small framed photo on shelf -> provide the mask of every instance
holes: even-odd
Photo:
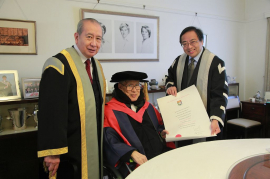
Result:
[[[18,74],[16,70],[0,70],[0,100],[8,100],[21,98],[21,95],[19,87]]]
[[[22,85],[23,95],[24,99],[31,98],[38,98],[39,96],[39,88],[40,80],[42,79],[38,78],[22,78]]]

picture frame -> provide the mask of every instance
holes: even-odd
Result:
[[[207,35],[205,34],[203,34],[204,42],[203,40],[203,45],[206,49],[207,45]]]
[[[137,61],[159,61],[159,17],[155,16],[144,15],[124,13],[116,12],[95,10],[85,9],[81,9],[80,13],[82,19],[89,18],[93,18],[100,22],[103,32],[103,37],[102,44],[100,48],[99,53],[95,56],[98,60],[102,62]]]
[[[8,100],[17,99],[21,98],[21,95],[19,85],[18,74],[17,70],[0,70],[0,100]]]
[[[22,78],[22,90],[24,99],[31,98],[38,98],[39,96],[39,86],[41,78]]]
[[[0,54],[27,55],[35,55],[37,54],[36,41],[36,22],[34,21],[17,20],[7,19],[0,19]]]

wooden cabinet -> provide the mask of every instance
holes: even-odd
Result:
[[[262,102],[257,102],[245,101],[241,101],[242,103],[242,117],[244,118],[253,120],[261,122],[263,126],[263,136],[266,137],[267,135],[268,126],[267,115],[267,110],[266,105],[264,101]]]
[[[38,164],[39,164],[37,156],[37,132],[35,131],[30,132],[15,134],[5,135],[0,137],[0,179],[38,179]]]
[[[0,134],[0,179],[38,179],[38,169],[37,146],[37,129],[34,127],[35,123],[29,117],[28,121],[29,120],[27,128],[21,131],[14,131],[12,128],[12,122],[5,119],[7,114],[7,109],[14,107],[22,107],[27,106],[34,107],[34,104],[38,102],[38,99],[28,99],[30,100],[18,99],[20,100],[4,101],[0,101],[0,114],[3,118],[3,122],[6,122],[3,126],[3,130]]]

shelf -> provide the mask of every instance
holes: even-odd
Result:
[[[239,86],[239,83],[228,83],[229,86]]]
[[[19,99],[5,100],[1,101],[0,99],[0,105],[8,105],[19,104],[30,103],[34,103],[38,102],[38,98],[32,98],[28,99]]]
[[[152,90],[148,90],[148,93],[154,93],[161,92],[165,92],[165,89],[160,89],[156,90],[150,89]]]
[[[35,133],[37,132],[37,128],[32,126],[29,127],[28,127],[25,129],[16,131],[12,129],[5,129],[0,132],[0,139],[6,139],[12,137],[16,137],[18,135],[24,135],[28,134],[30,135],[31,133]]]
[[[12,129],[2,130],[2,132],[0,132],[0,136],[9,135],[23,133],[35,131],[37,131],[37,128],[32,126],[31,127],[27,127],[26,129],[16,131]]]

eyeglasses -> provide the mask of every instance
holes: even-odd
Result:
[[[197,40],[193,40],[189,42],[190,43],[186,42],[182,43],[181,46],[184,48],[188,47],[189,45],[194,46],[198,41],[199,40],[195,41]]]
[[[140,90],[142,88],[141,84],[133,85],[127,85],[127,86],[123,84],[120,84],[126,87],[127,91],[132,91],[135,87],[135,90]]]

